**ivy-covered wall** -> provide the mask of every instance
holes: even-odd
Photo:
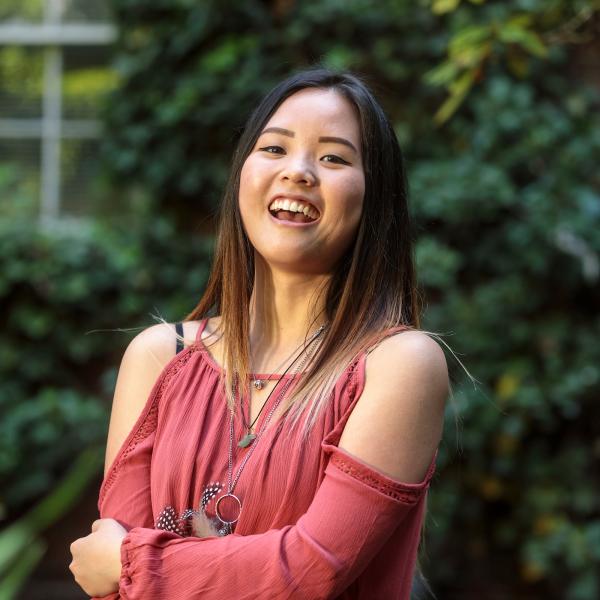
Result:
[[[53,473],[65,468],[65,455],[83,446],[83,436],[100,444],[105,433],[107,402],[126,340],[118,332],[85,335],[85,331],[150,324],[150,311],[175,321],[195,305],[205,281],[210,247],[210,218],[218,202],[239,128],[261,95],[294,69],[318,63],[364,73],[391,117],[406,156],[416,230],[419,283],[425,300],[424,328],[440,332],[457,356],[447,353],[454,391],[430,497],[422,568],[439,598],[534,598],[592,600],[600,596],[600,483],[594,475],[600,455],[600,283],[600,95],[598,83],[583,77],[599,59],[585,48],[598,48],[600,7],[590,0],[432,0],[351,0],[271,1],[112,0],[120,35],[115,60],[119,83],[105,111],[104,160],[117,196],[128,202],[128,189],[134,187],[151,200],[122,220],[114,211],[90,232],[44,237],[27,228],[4,226],[0,297],[11,319],[2,334],[3,374],[0,390],[3,416],[0,456],[3,501],[9,512],[50,488]],[[33,456],[59,437],[62,445],[43,459]],[[24,479],[14,466],[31,459],[34,471]],[[477,380],[465,376],[458,359]]]

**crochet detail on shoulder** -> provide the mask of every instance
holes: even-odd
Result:
[[[387,496],[405,504],[415,505],[424,492],[429,486],[429,482],[433,474],[433,464],[430,468],[423,482],[414,484],[408,484],[384,479],[380,474],[365,467],[346,457],[340,453],[335,452],[331,455],[330,462],[340,470]]]
[[[351,364],[348,369],[348,374],[347,393],[350,398],[354,397],[356,392],[358,375],[358,366],[361,358],[360,354],[359,356],[355,358]]]
[[[137,423],[128,440],[113,464],[102,485],[99,496],[99,504],[101,504],[104,498],[116,479],[120,469],[137,445],[149,436],[157,428],[159,404],[161,397],[173,378],[189,360],[195,351],[199,349],[196,345],[191,345],[185,350],[179,353],[161,376],[160,383],[153,389],[147,403],[141,420]]]

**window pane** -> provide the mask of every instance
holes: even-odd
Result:
[[[61,148],[61,214],[77,216],[88,216],[94,212],[103,191],[99,175],[100,174],[98,154],[99,142],[95,140],[86,140],[64,139]]]
[[[63,53],[64,74],[63,79],[63,114],[65,119],[89,119],[96,118],[106,94],[113,89],[116,84],[116,72],[107,66],[110,60],[111,47],[65,46]]]
[[[43,51],[39,48],[34,48],[15,46],[0,47],[0,119],[33,118],[40,118],[42,110],[43,70]]]
[[[111,17],[108,0],[68,0],[65,4],[65,10],[63,14],[63,21],[72,22],[106,22],[111,21]]]
[[[6,140],[0,139],[0,216],[11,216],[18,213],[37,218],[39,210],[40,176],[40,140]]]
[[[0,0],[0,22],[5,21],[21,21],[38,22],[43,20],[44,8],[44,0]]]

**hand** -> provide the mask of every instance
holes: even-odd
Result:
[[[73,542],[70,547],[73,559],[69,566],[76,582],[89,596],[101,597],[118,591],[121,571],[121,564],[120,553],[121,543],[128,531],[115,520],[106,518],[94,521],[91,528],[92,533]]]

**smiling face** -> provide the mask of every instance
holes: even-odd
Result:
[[[361,154],[360,128],[356,108],[335,90],[307,88],[293,94],[284,101],[269,119],[244,163],[240,174],[239,205],[244,228],[255,250],[269,265],[288,271],[320,274],[329,273],[354,239],[362,213],[365,187],[365,180]]]

